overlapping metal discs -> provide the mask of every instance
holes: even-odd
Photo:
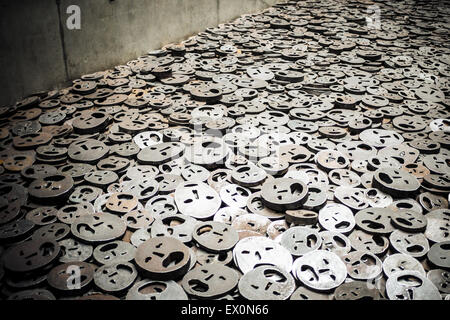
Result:
[[[290,1],[202,32],[186,41],[147,54],[113,69],[83,76],[64,90],[38,93],[0,110],[0,256],[0,292],[3,299],[265,299],[269,300],[444,299],[450,294],[450,210],[448,206],[450,187],[450,63],[448,6],[437,1],[325,1]]]

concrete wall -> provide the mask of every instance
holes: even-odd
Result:
[[[2,74],[0,78],[0,106],[13,103],[20,98],[38,91],[59,88],[82,75],[110,68],[126,62],[169,43],[180,41],[207,28],[232,20],[246,13],[254,13],[282,1],[278,0],[19,0],[0,0],[0,68]],[[81,30],[68,30],[66,22],[69,16],[66,12],[67,7],[75,4],[81,8]]]

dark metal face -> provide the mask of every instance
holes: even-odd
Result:
[[[215,253],[219,253],[231,250],[235,246],[239,239],[239,236],[237,232],[233,227],[223,223],[217,222],[205,222],[197,225],[193,231],[193,239],[199,246],[207,251],[210,251]]]
[[[87,202],[82,202],[77,204],[69,205],[65,206],[58,210],[57,215],[59,221],[70,225],[71,224],[78,218],[82,216],[90,215],[94,214],[95,210],[93,205]]]
[[[27,237],[31,234],[35,226],[33,222],[26,219],[22,219],[0,226],[0,239],[7,243],[25,239]]]
[[[71,160],[75,162],[94,163],[105,157],[108,152],[109,152],[109,148],[102,142],[90,139],[85,140],[73,142],[68,149],[68,155]]]
[[[261,192],[261,196],[264,204],[270,208],[274,210],[282,211],[299,209],[302,203],[306,200],[305,198],[308,191],[308,187],[301,181],[292,179],[280,178],[273,181],[264,184]]]
[[[242,166],[236,167],[233,171],[231,175],[232,180],[238,184],[245,187],[252,187],[260,184],[267,178],[267,174],[264,170],[253,165],[244,165]]]
[[[70,228],[68,225],[61,223],[55,223],[53,224],[44,226],[39,228],[40,229],[35,230],[31,238],[33,240],[38,240],[36,241],[47,239],[53,239],[57,241],[59,241],[65,238],[70,232]]]
[[[183,144],[171,142],[169,143],[162,143],[147,147],[142,150],[137,156],[139,163],[146,165],[157,165],[165,163],[171,160],[179,158],[184,152],[185,148]]]
[[[228,266],[233,259],[232,251],[231,250],[226,252],[216,253],[209,252],[200,248],[196,247],[194,247],[190,249],[192,250],[193,249],[195,253],[196,263],[197,264],[201,266],[208,265],[206,264],[220,263]]]
[[[35,165],[37,164],[30,166],[23,169],[22,168],[21,174],[25,179],[30,180],[34,180],[40,177],[45,176],[52,175],[57,173],[57,168],[53,166],[44,164],[42,165]]]
[[[111,264],[115,263],[132,261],[135,256],[136,248],[129,243],[122,241],[114,241],[103,244],[99,245],[94,249],[93,256],[95,260],[101,264]]]
[[[30,290],[26,290],[15,293],[10,296],[9,296],[8,300],[14,300],[18,301],[23,300],[46,301],[51,301],[56,300],[56,298],[50,291],[42,289],[32,289]]]
[[[159,237],[150,239],[139,246],[136,252],[135,261],[139,268],[150,278],[169,280],[178,278],[187,272],[190,264],[190,256],[189,249],[181,242],[175,238],[163,237]]]
[[[413,194],[419,190],[420,184],[416,178],[412,175],[404,171],[394,169],[382,168],[375,172],[373,180],[373,186],[395,197],[404,197],[411,193]]]
[[[181,285],[188,295],[199,298],[208,299],[217,298],[226,294],[233,290],[238,285],[239,277],[238,272],[222,264],[209,264],[204,266],[198,266],[186,274],[183,278]]]
[[[98,187],[102,189],[106,189],[109,185],[114,183],[118,180],[118,176],[115,172],[107,170],[97,170],[86,174],[84,178],[86,182],[96,187]]]
[[[5,269],[15,272],[27,272],[43,268],[48,265],[57,258],[60,252],[60,245],[53,239],[39,239],[28,242],[24,242],[8,250],[4,255],[4,265]]]
[[[450,267],[450,263],[448,257],[449,257],[450,245],[450,241],[446,241],[442,242],[433,244],[427,254],[427,256],[432,265],[439,267],[437,268],[449,269]]]
[[[41,208],[34,209],[27,213],[26,218],[27,220],[31,221],[36,225],[44,226],[56,222],[58,210],[52,207],[39,207]]]
[[[71,163],[62,167],[57,171],[62,174],[71,176],[74,181],[78,182],[82,180],[84,178],[85,174],[89,173],[95,170],[95,167],[91,165],[84,163]]]
[[[108,122],[109,122],[109,118],[108,114],[101,112],[97,111],[95,112],[85,111],[78,117],[74,119],[72,125],[76,133],[83,134],[88,134],[98,132],[107,126]]]
[[[130,165],[130,161],[121,157],[111,156],[102,160],[97,163],[97,168],[100,170],[108,170],[116,172],[119,172],[125,169]]]
[[[114,215],[107,213],[98,213],[94,215],[85,215],[75,219],[71,226],[71,231],[74,236],[82,241],[91,243],[106,242],[119,238],[126,232],[126,225],[124,221]]]

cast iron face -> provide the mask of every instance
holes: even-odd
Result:
[[[263,201],[266,206],[274,210],[278,211],[295,210],[300,208],[302,204],[305,200],[308,191],[308,187],[301,181],[292,179],[280,178],[273,181],[264,184],[261,192],[261,196]]]
[[[135,261],[141,271],[151,279],[161,279],[168,280],[175,279],[185,274],[188,270],[190,262],[190,256],[189,249],[181,242],[173,238],[165,237],[159,237],[148,240],[139,246],[136,252]]]

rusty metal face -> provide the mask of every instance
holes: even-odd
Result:
[[[65,206],[60,209],[57,213],[57,217],[60,222],[65,223],[70,225],[71,224],[78,218],[82,216],[91,215],[95,214],[95,210],[93,205],[87,202],[82,202],[74,204]]]
[[[437,266],[439,268],[448,269],[450,266],[450,264],[448,260],[448,256],[450,249],[450,242],[448,241],[443,241],[445,242],[436,243],[432,246],[431,247],[427,254],[427,256],[430,262],[433,266]]]
[[[280,211],[291,210],[299,209],[304,201],[309,188],[301,181],[292,179],[280,178],[271,182],[264,184],[261,192],[261,197],[265,205],[271,209]]]
[[[36,202],[45,204],[52,203],[63,203],[69,197],[71,190],[72,192],[74,182],[72,178],[66,175],[61,175],[58,174],[39,178],[35,180],[30,184],[29,189],[30,197]]]
[[[175,238],[163,237],[159,237],[150,239],[139,246],[136,252],[135,260],[138,266],[149,278],[162,279],[168,280],[177,278],[184,275],[188,271],[190,260],[190,256],[189,249],[181,242]]]
[[[34,209],[27,213],[26,218],[27,220],[32,221],[35,225],[39,225],[41,226],[49,224],[56,222],[58,210],[52,207],[39,207],[41,208]]]

